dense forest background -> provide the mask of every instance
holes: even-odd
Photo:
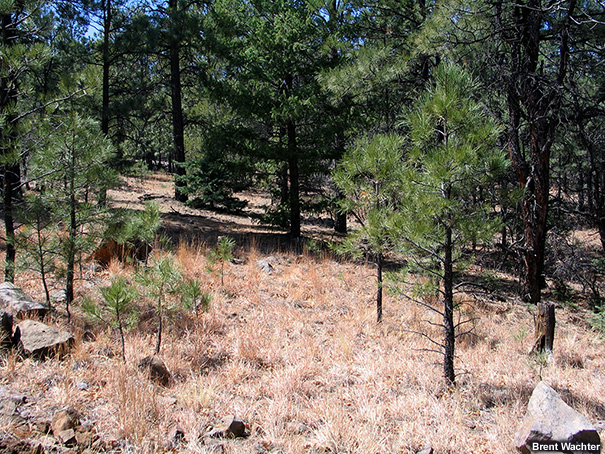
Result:
[[[458,246],[467,251],[497,239],[503,255],[517,259],[522,275],[522,298],[533,303],[540,301],[549,254],[549,238],[566,238],[574,225],[596,228],[605,249],[605,104],[605,6],[599,1],[270,1],[136,1],[114,0],[47,1],[1,0],[0,153],[6,251],[5,280],[14,280],[20,232],[36,233],[28,264],[42,270],[55,265],[47,247],[52,229],[60,239],[69,302],[73,297],[73,273],[77,252],[93,241],[95,231],[111,223],[106,205],[106,191],[118,183],[117,174],[162,168],[176,175],[175,198],[183,203],[223,210],[240,210],[245,206],[233,193],[254,187],[272,192],[272,202],[260,220],[287,228],[292,238],[300,238],[302,213],[331,212],[335,231],[345,233],[347,214],[364,228],[354,243],[381,264],[385,254],[402,248],[435,259],[441,284],[452,287]],[[600,281],[604,267],[602,258],[569,262],[559,279],[578,274],[592,294],[593,310],[601,311]],[[435,270],[435,264],[423,264],[424,270]]]

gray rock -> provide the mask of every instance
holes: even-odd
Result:
[[[48,308],[44,305],[35,301],[12,283],[8,282],[0,283],[0,307],[4,309],[15,317],[19,318],[23,318],[27,316],[41,318],[45,315],[48,310]]]
[[[171,374],[162,360],[155,356],[148,356],[139,362],[138,369],[145,371],[147,374],[149,379],[162,386],[167,387],[172,383],[173,379]]]
[[[19,393],[14,392],[3,386],[0,386],[0,415],[8,416],[10,417],[15,416],[19,416],[19,409],[27,400],[25,396]]]
[[[277,258],[273,256],[270,256],[265,259],[260,259],[256,261],[257,267],[267,274],[271,274],[275,273],[279,274],[281,272],[275,267],[276,261],[277,263]]]
[[[67,298],[65,289],[57,289],[59,290],[55,290],[50,293],[50,297],[54,303],[61,303],[65,302]]]
[[[33,320],[25,320],[17,325],[14,336],[23,352],[29,355],[43,357],[52,354],[56,354],[60,355],[65,354],[73,343],[74,337],[69,333]]]
[[[426,447],[422,450],[417,453],[418,454],[434,454],[434,451],[432,447],[431,446],[427,446],[429,447]]]
[[[12,345],[12,338],[13,318],[12,314],[0,308],[0,347],[10,348]]]
[[[80,381],[76,383],[76,387],[81,390],[84,391],[89,390],[90,386],[90,385],[88,382],[84,381]]]
[[[566,404],[554,390],[543,382],[539,382],[533,392],[528,405],[528,413],[522,425],[515,436],[515,446],[522,454],[532,454],[532,443],[540,443],[544,444],[556,442],[566,442],[600,444],[600,437],[593,425],[582,415]]]

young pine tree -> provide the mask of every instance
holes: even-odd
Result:
[[[116,277],[112,281],[110,286],[101,288],[101,294],[103,298],[103,304],[97,305],[90,299],[86,299],[83,304],[83,309],[92,317],[105,323],[118,330],[120,337],[122,352],[122,358],[124,363],[126,363],[124,330],[135,323],[138,319],[138,312],[136,307],[133,303],[137,295],[136,289],[129,284],[124,277]]]
[[[404,166],[398,226],[401,247],[421,270],[436,284],[432,290],[440,294],[441,308],[432,308],[441,315],[444,334],[443,350],[445,379],[449,385],[455,385],[454,365],[456,326],[454,322],[456,278],[456,268],[461,262],[465,247],[483,241],[490,242],[497,223],[493,220],[485,203],[473,195],[505,167],[505,156],[495,145],[500,130],[481,105],[472,98],[475,81],[459,67],[447,63],[435,69],[434,84],[419,100],[406,119],[410,130],[411,146]]]
[[[396,234],[393,230],[401,184],[402,184],[401,173],[403,158],[403,139],[395,135],[379,135],[370,140],[365,140],[359,143],[357,147],[346,153],[334,173],[334,180],[344,196],[340,209],[355,216],[361,227],[353,231],[339,247],[340,251],[355,256],[365,255],[376,264],[377,293],[376,297],[377,321],[382,322],[383,278],[384,255],[393,250]]]

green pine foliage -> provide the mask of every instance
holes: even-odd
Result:
[[[135,325],[139,317],[138,309],[134,302],[138,295],[137,290],[131,285],[127,281],[124,277],[118,276],[113,279],[108,287],[104,287],[100,289],[103,300],[101,304],[97,304],[90,298],[85,299],[82,305],[82,309],[92,318],[101,321],[118,330],[120,336],[122,351],[122,360],[126,362],[124,331]]]
[[[434,85],[419,99],[417,105],[407,116],[411,145],[403,166],[398,223],[399,249],[411,259],[416,269],[429,277],[429,291],[440,295],[441,307],[432,309],[442,317],[444,333],[443,349],[445,378],[449,385],[455,385],[454,363],[456,330],[459,325],[454,324],[456,273],[465,262],[466,247],[482,242],[490,244],[498,225],[487,205],[472,197],[472,193],[487,184],[506,168],[505,154],[495,146],[501,129],[486,113],[483,106],[473,99],[475,82],[463,69],[451,64],[444,64],[436,68]],[[418,288],[420,296],[427,289]]]
[[[385,255],[394,249],[396,233],[393,229],[397,224],[396,220],[402,181],[403,151],[404,140],[399,136],[393,135],[378,135],[371,139],[361,140],[354,149],[346,153],[334,173],[334,179],[344,196],[341,205],[342,210],[355,216],[361,227],[350,234],[346,240],[337,247],[340,252],[359,257],[365,256],[377,265],[377,283],[378,287],[376,301],[378,322],[382,320],[382,297],[383,291],[382,270]]]
[[[221,286],[224,286],[224,266],[226,262],[230,262],[233,258],[233,252],[236,244],[234,239],[230,237],[222,236],[218,238],[216,247],[209,252],[208,259],[210,266],[219,265],[219,272],[221,280]]]

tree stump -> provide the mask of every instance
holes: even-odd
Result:
[[[546,352],[551,356],[553,352],[553,345],[555,329],[555,304],[552,302],[540,302],[537,306],[537,312],[535,316],[535,343],[530,353],[539,353]]]

